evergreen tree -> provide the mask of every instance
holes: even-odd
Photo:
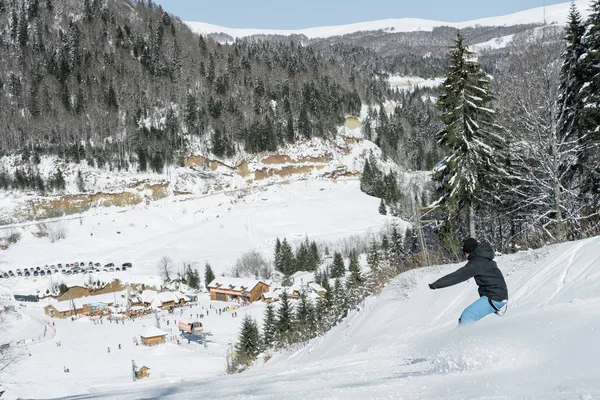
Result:
[[[282,249],[282,245],[278,237],[275,244],[274,261],[275,270],[284,273],[283,257],[281,247]]]
[[[434,180],[438,183],[436,188],[439,198],[434,204],[448,214],[451,221],[467,214],[470,236],[476,237],[475,224],[475,211],[485,194],[491,195],[492,190],[501,178],[499,164],[502,165],[501,153],[503,140],[499,134],[500,127],[494,123],[495,115],[489,104],[493,98],[489,88],[491,82],[479,63],[474,60],[474,53],[470,52],[464,44],[462,34],[458,32],[456,41],[450,52],[451,61],[438,103],[444,128],[438,135],[439,143],[445,147],[447,154],[434,170]]]
[[[55,189],[60,191],[65,190],[66,186],[66,183],[62,172],[60,168],[58,168],[54,176],[54,185],[53,185]]]
[[[285,237],[281,245],[281,255],[282,261],[283,271],[286,276],[291,276],[295,271],[296,273],[294,256],[293,251],[291,246]]]
[[[351,251],[349,258],[349,265],[350,277],[348,281],[348,287],[360,287],[364,283],[364,279],[359,264],[358,255],[356,251]]]
[[[243,365],[249,365],[256,360],[257,357],[261,350],[261,346],[260,335],[257,323],[250,315],[246,315],[242,322],[242,327],[238,339],[238,346],[236,354],[236,361]]]
[[[372,170],[368,159],[365,159],[365,163],[363,169],[360,179],[360,185],[361,191],[368,194],[373,192],[373,181],[374,179]]]
[[[211,267],[209,263],[207,262],[205,266],[205,286],[208,291],[208,286],[214,279],[215,281],[215,276]]]
[[[284,291],[281,296],[280,305],[277,314],[277,342],[280,347],[284,347],[291,342],[293,319],[293,310],[288,296],[286,292]]]
[[[188,264],[186,271],[186,281],[188,286],[194,289],[199,289],[201,283],[200,280],[199,273],[197,269],[192,270],[192,269]]]
[[[333,308],[332,312],[333,316],[333,326],[340,322],[344,318],[346,317],[349,309],[348,299],[346,291],[342,283],[340,278],[336,278],[334,283],[333,294]]]
[[[558,105],[559,110],[557,128],[557,144],[561,147],[560,151],[564,154],[572,154],[576,156],[561,157],[561,172],[562,178],[560,183],[565,190],[575,191],[579,189],[584,178],[584,170],[582,149],[580,145],[584,137],[581,118],[584,106],[583,99],[580,94],[585,82],[585,77],[582,58],[586,51],[583,41],[585,29],[581,16],[573,2],[569,13],[564,40],[566,47],[563,56],[563,64],[561,69]],[[566,202],[567,220],[569,220],[569,214],[578,217],[579,210],[568,210],[568,202]],[[571,222],[571,229],[580,224]],[[581,203],[575,208],[579,209]]]
[[[277,337],[277,322],[275,313],[273,305],[270,302],[266,307],[264,320],[263,325],[263,344],[266,349],[272,348],[275,345]]]
[[[309,245],[307,237],[305,241],[301,243],[296,252],[295,261],[297,271],[306,271],[310,270],[309,264],[310,260],[309,249],[310,243]]]
[[[316,271],[318,266],[320,262],[320,256],[318,247],[315,241],[312,241],[310,244],[307,264],[308,264],[307,270],[310,271]]]
[[[300,294],[300,300],[297,307],[294,320],[295,342],[305,342],[313,337],[313,314],[312,305],[305,292],[303,290]]]
[[[384,199],[381,199],[379,207],[379,213],[382,215],[387,215],[387,210]]]
[[[583,108],[581,112],[581,128],[583,132],[581,140],[581,150],[578,155],[578,162],[581,167],[583,178],[581,184],[583,214],[592,217],[587,220],[587,224],[597,224],[600,220],[598,216],[597,208],[600,203],[600,153],[598,149],[600,145],[600,0],[594,0],[591,4],[591,10],[587,23],[588,28],[583,39],[586,50],[582,62],[583,76],[584,82],[580,94]]]
[[[82,175],[81,170],[78,170],[77,177],[77,183],[78,191],[80,192],[84,192],[85,190],[85,183]]]
[[[345,267],[343,258],[341,253],[340,253],[336,251],[334,254],[334,258],[333,263],[331,267],[330,274],[331,278],[336,278],[343,277],[345,274]]]

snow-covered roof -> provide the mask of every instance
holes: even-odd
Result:
[[[253,279],[243,278],[224,277],[220,277],[213,280],[208,286],[210,288],[214,288],[229,289],[235,291],[244,291],[242,290],[250,291],[256,287],[261,281]]]
[[[115,293],[108,293],[104,294],[72,299],[73,300],[66,300],[47,304],[54,307],[57,311],[61,312],[65,312],[69,310],[73,309],[73,303],[75,303],[75,308],[80,309],[85,305],[102,303],[108,305],[119,305],[125,301],[122,298],[122,292]],[[117,304],[115,304],[115,298]]]
[[[159,294],[158,292],[158,297],[162,303],[172,302],[176,302],[179,300],[178,299],[173,292],[160,292]]]
[[[140,297],[143,303],[151,303],[153,299],[158,295],[157,291],[151,290],[144,290],[141,295]]]
[[[310,272],[303,271],[299,271],[294,274],[290,277],[293,283],[287,290],[287,294],[292,294],[296,292],[300,293],[304,291],[308,294],[312,292],[318,293],[319,292],[327,292],[321,285],[317,284],[314,280],[314,273]]]
[[[139,333],[140,337],[145,338],[160,336],[165,336],[168,334],[167,333],[160,329],[155,327],[148,327]]]

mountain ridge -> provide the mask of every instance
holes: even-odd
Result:
[[[202,22],[190,21],[183,21],[195,32],[201,34],[224,33],[234,39],[259,35],[280,35],[284,36],[297,35],[303,35],[308,39],[325,38],[336,36],[341,36],[362,31],[374,31],[383,30],[389,33],[423,31],[430,31],[436,27],[447,26],[461,29],[466,27],[483,26],[495,26],[533,24],[554,24],[565,25],[571,1],[559,4],[543,7],[539,7],[501,16],[484,18],[461,22],[449,22],[430,20],[418,18],[393,18],[340,25],[311,27],[303,29],[291,30],[244,28],[231,28]],[[575,0],[575,5],[585,17],[588,12],[589,0]]]

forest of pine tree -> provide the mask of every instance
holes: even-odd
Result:
[[[434,171],[438,198],[428,216],[442,221],[441,237],[447,248],[455,247],[457,241],[467,236],[487,239],[502,251],[511,251],[524,245],[534,246],[592,236],[600,232],[600,116],[598,112],[600,83],[598,67],[600,50],[600,0],[593,0],[588,21],[583,21],[574,3],[571,8],[566,28],[548,27],[534,37],[517,37],[507,49],[505,57],[488,66],[489,71],[484,71],[465,45],[460,34],[451,50],[448,71],[438,104],[444,126],[438,137],[445,155]]]
[[[0,116],[4,122],[0,145],[4,154],[21,154],[25,162],[35,167],[34,159],[46,154],[58,155],[61,159],[76,163],[86,160],[91,166],[161,172],[169,164],[180,164],[192,143],[199,143],[206,152],[220,158],[231,156],[240,151],[255,152],[277,149],[282,144],[313,137],[331,137],[347,115],[357,115],[363,103],[381,102],[389,90],[384,81],[377,79],[374,70],[358,71],[342,59],[293,42],[281,43],[240,41],[230,45],[223,45],[194,34],[178,19],[166,13],[150,1],[64,0],[15,0],[5,2],[0,13]]]

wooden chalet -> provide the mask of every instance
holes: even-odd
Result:
[[[151,376],[150,375],[149,372],[150,368],[145,366],[142,366],[139,370],[135,371],[135,375],[136,379],[140,379]]]
[[[149,327],[140,333],[141,340],[144,345],[148,346],[157,345],[161,343],[165,343],[166,339],[167,333],[158,328],[154,327]]]
[[[252,303],[257,300],[261,299],[262,294],[270,290],[268,284],[258,280],[239,278],[221,277],[212,281],[208,286],[211,300],[222,301],[232,301]]]
[[[45,314],[54,318],[67,318],[72,316],[76,316],[80,314],[95,315],[93,314],[101,313],[109,307],[118,305],[119,301],[123,302],[121,293],[107,293],[99,295],[78,298],[56,302],[48,305],[44,307]],[[116,299],[117,304],[114,303]]]

